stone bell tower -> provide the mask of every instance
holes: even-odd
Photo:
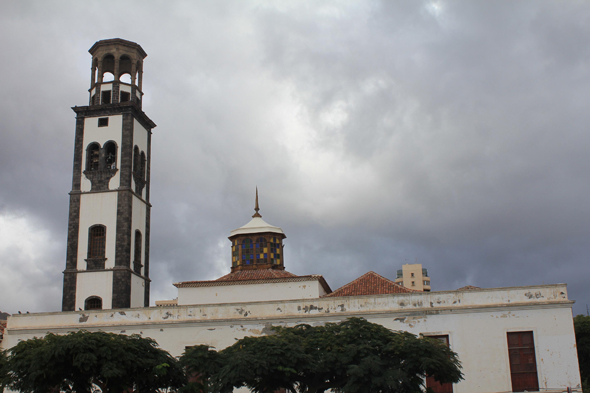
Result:
[[[70,201],[66,268],[64,274],[62,310],[127,308],[149,306],[150,281],[149,268],[150,205],[149,200],[151,145],[152,130],[156,125],[142,111],[142,86],[143,60],[147,55],[139,44],[121,39],[109,39],[96,42],[89,51],[92,57],[89,105],[72,107],[76,115],[76,122],[72,187]]]

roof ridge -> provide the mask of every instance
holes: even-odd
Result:
[[[340,295],[347,293],[350,289],[350,292],[355,292],[355,286],[357,291],[366,292],[373,292],[367,288],[362,288],[364,280],[375,280],[377,281],[373,284],[378,286],[381,283],[382,288],[377,287],[377,292],[382,291],[385,293],[402,293],[419,292],[419,291],[407,288],[373,271],[369,271],[361,276],[346,284],[329,294],[324,295],[328,297],[346,296],[350,295]],[[391,289],[385,289],[387,285]]]

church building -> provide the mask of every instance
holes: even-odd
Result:
[[[427,379],[426,384],[438,393],[487,393],[537,391],[549,392],[582,391],[572,316],[573,301],[568,299],[567,285],[559,284],[484,289],[470,286],[450,291],[430,291],[430,279],[421,267],[405,286],[371,271],[334,290],[320,274],[296,275],[287,271],[283,245],[287,233],[262,219],[257,190],[253,216],[246,224],[229,232],[230,258],[227,262],[230,273],[216,279],[177,282],[178,296],[175,300],[159,300],[150,308],[149,247],[150,225],[150,167],[151,135],[155,125],[142,111],[142,69],[146,53],[137,43],[119,39],[97,41],[90,49],[92,64],[89,106],[74,107],[76,119],[73,175],[70,203],[66,265],[64,272],[62,311],[13,315],[8,318],[0,346],[6,350],[21,341],[50,333],[63,334],[80,329],[149,336],[174,356],[180,356],[189,345],[206,344],[220,350],[247,336],[270,334],[272,326],[319,325],[352,317],[361,317],[391,329],[439,339],[457,353],[463,366],[464,380],[456,384],[439,384]],[[413,288],[411,279],[420,275],[422,290]],[[114,76],[111,82],[103,78],[108,72]]]

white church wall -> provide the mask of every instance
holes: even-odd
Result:
[[[321,324],[338,321],[351,317],[363,317],[372,322],[379,323],[393,330],[405,330],[415,334],[435,335],[448,333],[452,349],[458,353],[463,365],[465,380],[454,386],[455,393],[486,393],[511,391],[507,338],[507,331],[533,331],[534,337],[539,385],[544,392],[563,392],[567,386],[579,387],[580,381],[571,311],[572,302],[568,298],[565,284],[529,287],[502,288],[472,291],[458,291],[366,296],[223,304],[205,304],[190,306],[165,307],[17,315],[10,318],[3,345],[8,349],[20,340],[43,335],[50,331],[60,333],[79,329],[100,330],[130,334],[135,333],[150,337],[175,356],[180,356],[186,347],[197,344],[208,344],[222,350],[240,338],[268,334],[272,325]]]
[[[112,287],[113,275],[112,271],[104,271],[98,272],[95,271],[87,273],[83,272],[77,274],[76,297],[76,309],[85,309],[84,301],[91,296],[99,296],[102,300],[103,308],[110,308],[112,304]]]
[[[136,308],[145,306],[144,305],[145,289],[145,283],[144,279],[132,273],[131,280],[131,302],[130,304],[131,308]]]
[[[108,126],[102,127],[98,127],[98,117],[93,117],[85,118],[84,123],[83,155],[82,160],[82,171],[85,171],[87,159],[86,156],[87,152],[86,147],[93,142],[98,142],[102,148],[106,142],[111,140],[117,142],[117,168],[120,168],[122,119],[122,115],[114,115],[112,116],[108,116],[109,120]],[[118,188],[120,183],[120,171],[119,171],[109,180],[109,188],[114,189]],[[79,174],[82,176],[81,187],[81,191],[91,191],[91,182],[83,174]]]
[[[317,298],[326,293],[317,280],[312,279],[305,281],[301,281],[272,283],[229,285],[178,288],[178,305],[211,304],[230,303],[238,301],[241,302],[254,302],[276,300],[309,299]]]
[[[134,196],[132,200],[132,239],[131,266],[133,265],[134,257],[134,250],[135,242],[136,230],[140,231],[142,235],[142,240],[141,263],[145,265],[145,259],[146,219],[146,203]],[[144,267],[141,268],[142,274],[144,273]]]
[[[116,234],[117,192],[103,192],[101,193],[94,193],[82,194],[80,198],[80,214],[78,246],[77,267],[80,270],[86,270],[86,262],[88,246],[88,230],[92,225],[100,224],[106,226],[106,231],[105,268],[110,268],[114,267],[115,259],[115,249],[114,249]]]

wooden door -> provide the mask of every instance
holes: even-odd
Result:
[[[539,391],[533,335],[532,330],[527,332],[511,332],[507,333],[512,387],[513,392],[535,391]]]
[[[436,393],[453,393],[453,383],[442,383],[435,381],[434,377],[427,376],[426,381],[426,387],[432,389]],[[449,346],[449,339],[448,335],[441,335],[437,336],[429,336],[427,337],[439,340],[448,346]]]

